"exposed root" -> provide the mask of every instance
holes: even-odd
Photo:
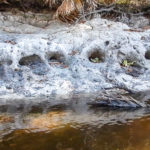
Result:
[[[79,13],[83,10],[83,6],[80,0],[64,0],[61,5],[62,6],[59,6],[56,12],[55,17],[56,18],[60,19],[61,20],[66,22],[67,21],[71,22],[76,18],[78,17]]]
[[[97,8],[98,1],[96,0],[84,0],[86,1],[80,0],[64,0],[60,6],[58,8],[54,17],[66,22],[75,22],[73,21],[79,17],[79,14],[84,13],[86,10],[89,11],[95,10],[96,6]]]
[[[50,7],[48,8],[58,8],[58,6],[60,6],[62,4],[63,0],[43,0],[45,5],[48,6]]]

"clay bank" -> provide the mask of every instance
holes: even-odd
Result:
[[[99,17],[96,17],[89,21],[76,23],[75,25],[66,24],[58,21],[46,21],[48,15],[45,15],[45,20],[40,20],[41,15],[38,13],[38,23],[31,17],[29,19],[24,16],[17,16],[8,12],[0,13],[0,92],[1,104],[5,103],[9,103],[15,100],[20,102],[28,102],[32,101],[35,103],[47,100],[53,103],[68,103],[76,97],[83,99],[85,103],[107,106],[134,107],[144,107],[148,106],[149,93],[150,89],[150,29],[145,27],[139,28],[130,27],[126,24],[119,22],[110,21]],[[139,22],[139,27],[146,20]],[[32,15],[32,13],[28,13],[28,16]],[[147,25],[150,25],[147,20]]]

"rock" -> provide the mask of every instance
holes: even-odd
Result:
[[[101,90],[111,88],[118,88],[122,87],[133,93],[145,91],[150,89],[150,66],[149,53],[148,53],[150,46],[150,30],[148,29],[140,32],[130,31],[130,27],[123,23],[110,21],[99,18],[95,18],[84,23],[80,23],[75,25],[61,24],[60,22],[52,21],[44,28],[39,27],[37,22],[36,30],[32,31],[35,26],[22,23],[18,25],[17,16],[10,15],[11,19],[7,18],[0,21],[1,26],[0,31],[0,79],[0,93],[1,103],[5,102],[5,103],[19,99],[21,101],[28,101],[31,97],[33,101],[38,102],[37,98],[54,96],[54,99],[49,99],[49,101],[65,100],[70,102],[70,99],[74,94],[95,93],[101,92]],[[123,60],[128,60],[128,62],[136,62],[136,66],[122,67],[121,64]],[[94,61],[97,57],[99,61],[95,63],[91,61],[91,57]],[[6,29],[11,29],[11,34],[4,29]],[[13,22],[15,17],[16,21]]]
[[[135,108],[146,107],[146,103],[145,105],[144,103],[147,99],[145,101],[141,101],[140,99],[137,100],[131,96],[130,95],[132,94],[127,91],[122,89],[110,89],[106,90],[108,89],[105,90],[100,92],[98,96],[99,97],[96,97],[95,101],[89,102],[88,104],[92,106],[101,107],[112,107],[129,108]]]

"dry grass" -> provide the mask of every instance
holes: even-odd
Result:
[[[64,0],[60,6],[58,8],[56,12],[55,18],[58,18],[63,21],[70,21],[68,22],[72,21],[71,22],[73,21],[75,17],[77,17],[79,13],[83,10],[83,6],[81,0]]]

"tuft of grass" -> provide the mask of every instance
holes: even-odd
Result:
[[[133,66],[136,62],[137,61],[133,61],[123,60],[121,64],[123,67],[128,67]]]
[[[97,57],[95,58],[91,58],[90,61],[94,63],[100,63],[102,61]]]

